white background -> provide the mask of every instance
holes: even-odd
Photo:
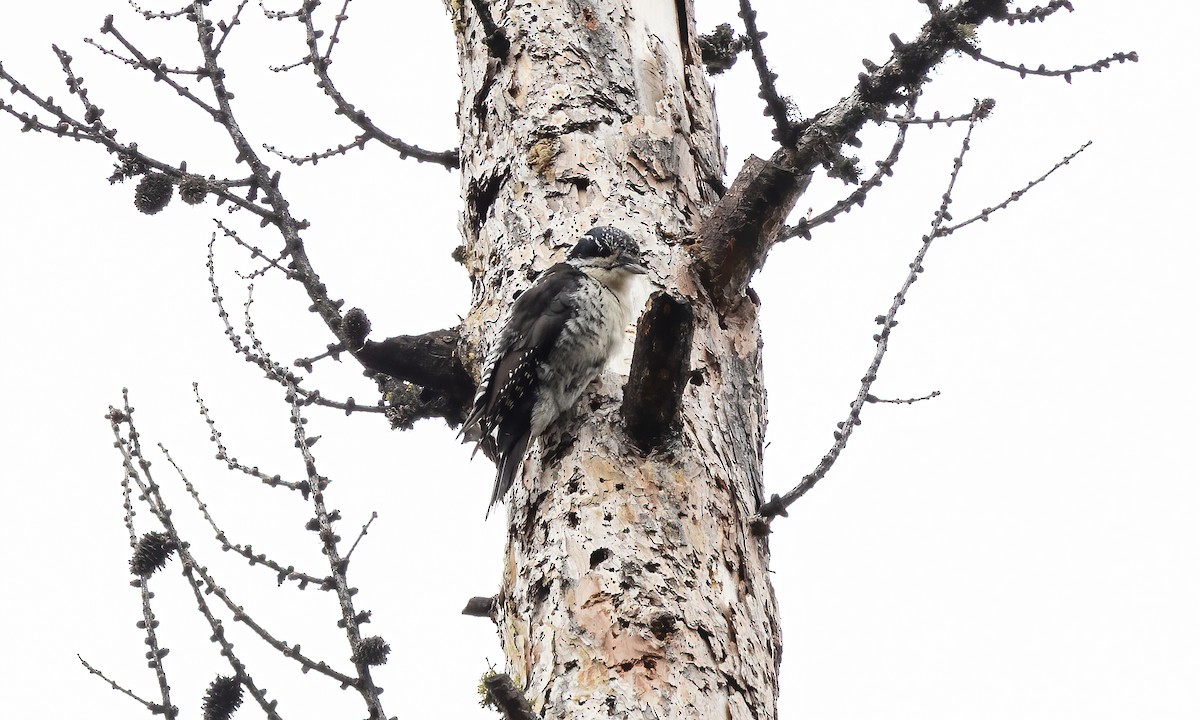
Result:
[[[994,117],[978,128],[953,209],[959,219],[1000,200],[1090,138],[1095,146],[1012,209],[934,246],[904,309],[876,388],[880,396],[943,395],[915,406],[869,406],[847,452],[827,478],[774,527],[773,568],[785,636],[780,718],[1200,718],[1200,495],[1197,357],[1196,98],[1191,46],[1199,14],[1191,2],[1130,3],[1102,0],[1034,27],[984,26],[983,50],[1013,62],[1061,67],[1135,49],[1142,61],[1063,80],[1018,77],[958,56],[938,69],[922,108],[956,115],[984,96],[999,101]],[[205,247],[223,207],[172,205],[152,218],[134,212],[131,185],[108,186],[111,158],[95,147],[27,133],[9,116],[0,119],[0,281],[8,319],[2,370],[5,525],[0,708],[3,717],[132,717],[144,711],[82,670],[76,652],[152,700],[157,687],[145,661],[121,508],[119,460],[103,413],[129,387],[145,442],[167,444],[231,538],[317,575],[325,573],[303,500],[223,470],[195,408],[190,383],[198,382],[233,454],[243,462],[299,479],[282,393],[231,352],[209,298]],[[490,622],[458,614],[468,597],[493,594],[500,579],[504,518],[481,519],[493,471],[436,422],[390,433],[378,417],[311,411],[316,454],[349,538],[374,510],[381,516],[356,554],[351,577],[393,655],[378,674],[389,715],[477,718],[478,677],[504,660]],[[936,206],[964,128],[914,129],[895,177],[848,217],[776,249],[754,286],[761,295],[771,416],[765,481],[773,493],[789,489],[825,452],[873,352],[874,316],[887,308]],[[378,337],[452,326],[468,306],[468,282],[449,254],[458,243],[458,175],[374,148],[299,171],[274,158],[295,214],[313,220],[307,247],[334,295],[368,310]],[[69,49],[109,124],[153,155],[203,173],[234,174],[233,152],[212,124],[167,88],[85,46],[108,11],[147,54],[187,68],[198,63],[187,24],[146,22],[116,0],[7,3],[0,24],[0,58],[9,70],[74,111],[49,43]],[[435,150],[453,147],[457,81],[450,21],[437,2],[353,3],[332,70],[343,91],[395,135]],[[850,90],[864,58],[885,61],[891,32],[911,40],[926,13],[919,2],[757,2],[780,87],[810,116]],[[354,137],[304,70],[277,76],[264,69],[301,57],[300,24],[263,21],[252,2],[224,54],[243,127],[256,141],[302,155]],[[272,574],[220,553],[164,461],[153,466],[200,558],[277,636],[348,668],[331,594],[275,588]],[[173,564],[153,582],[175,702],[191,718],[212,675],[226,671]],[[237,626],[237,648],[286,718],[359,717],[357,698],[266,653]],[[298,288],[274,278],[257,284],[255,320],[262,337],[280,360],[318,353],[329,340]],[[715,82],[732,173],[748,154],[772,151],[748,56]],[[373,401],[372,387],[351,364],[324,363],[311,383],[329,395]],[[219,275],[230,310],[239,311],[246,291],[232,271],[255,268],[240,248],[218,242]],[[821,211],[849,189],[819,176],[799,209]],[[701,2],[701,28],[738,20],[731,0]],[[891,128],[864,131],[866,171],[890,144]],[[244,217],[231,217],[253,243],[275,250],[278,241]],[[210,16],[225,17],[233,4],[217,0]],[[143,511],[138,532],[155,528]]]

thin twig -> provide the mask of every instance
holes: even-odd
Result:
[[[77,654],[77,658],[90,673],[100,678],[109,684],[114,689],[137,701],[153,713],[157,714],[162,711],[162,707],[144,699],[106,676],[103,672],[89,664],[82,656]]]
[[[997,22],[1007,22],[1010,26],[1016,24],[1023,24],[1043,21],[1049,16],[1058,10],[1064,8],[1073,13],[1074,9],[1069,0],[1051,0],[1045,7],[1035,7],[1027,11],[1011,11],[996,19]]]
[[[227,39],[235,26],[240,25],[240,17],[249,0],[241,0],[231,19],[228,23],[221,21],[217,23],[217,26],[222,32],[221,36],[214,46],[214,53],[219,54],[224,43]]]
[[[296,570],[293,566],[285,567],[261,553],[255,554],[251,545],[244,546],[230,542],[225,532],[219,527],[209,511],[206,503],[202,501],[198,490],[175,461],[166,447],[159,442],[159,448],[173,468],[196,504],[199,511],[214,533],[223,550],[232,551],[248,559],[251,565],[264,565],[277,573],[277,584],[281,586],[287,580],[297,580],[299,589],[304,589],[310,584],[321,587],[325,579]]]
[[[149,491],[148,487],[156,489],[152,482],[143,484],[138,473],[138,468],[149,477],[150,464],[141,455],[140,440],[133,423],[133,409],[129,402],[127,389],[123,389],[123,410],[119,412],[111,406],[108,416],[112,430],[124,455],[123,474],[121,482],[124,517],[131,548],[137,548],[139,537],[133,521],[134,514],[131,481],[137,482],[142,491],[142,497],[146,497]],[[162,707],[169,717],[173,717],[178,713],[171,701],[169,684],[163,659],[170,650],[160,645],[157,629],[159,624],[154,614],[151,601],[153,596],[149,589],[149,577],[140,577],[132,582],[139,590],[142,615],[138,625],[145,633],[148,665],[154,670],[158,683]],[[129,425],[128,440],[122,438],[120,428],[122,423]],[[138,460],[136,469],[133,462],[135,456]]]
[[[994,59],[973,48],[964,48],[964,53],[976,60],[1007,70],[1017,72],[1023,80],[1028,74],[1045,77],[1063,77],[1066,82],[1072,83],[1072,75],[1088,71],[1095,72],[1100,72],[1110,67],[1112,63],[1137,62],[1139,58],[1136,52],[1117,52],[1107,57],[1087,65],[1077,65],[1064,69],[1049,69],[1043,64],[1034,69],[1028,68],[1025,64],[1014,65],[1000,60]]]
[[[373,511],[369,520],[362,527],[358,536],[355,540],[350,549],[346,554],[344,561],[348,564],[353,553],[359,544],[359,543],[367,534],[370,526],[378,516],[376,512]]]
[[[111,34],[126,50],[130,52],[142,67],[148,70],[153,74],[156,81],[162,81],[181,96],[187,99],[206,112],[215,120],[221,121],[223,117],[222,112],[198,97],[189,89],[175,81],[164,65],[160,58],[148,58],[118,30],[113,22],[113,18],[110,14],[105,20],[101,32],[107,34]]]
[[[1046,180],[1053,173],[1064,166],[1092,145],[1092,141],[1087,141],[1078,149],[1062,159],[1043,175],[1027,183],[1025,187],[1012,193],[1003,201],[993,206],[986,208],[973,217],[969,219],[948,227],[944,227],[939,230],[938,237],[945,237],[965,227],[978,221],[987,222],[992,214],[1004,209],[1021,198],[1026,193],[1034,187]]]
[[[362,641],[359,625],[363,616],[354,609],[353,597],[358,590],[350,587],[347,577],[348,560],[341,557],[338,545],[339,538],[333,527],[333,518],[326,506],[324,491],[329,481],[318,473],[315,459],[311,451],[312,440],[306,433],[301,401],[293,383],[289,382],[287,398],[290,404],[295,443],[305,463],[314,511],[315,527],[331,570],[331,577],[342,613],[339,625],[344,629],[350,648],[354,651],[359,647]],[[372,676],[370,665],[361,657],[354,661],[358,676],[355,686],[369,708],[372,717],[387,718],[380,700],[381,689],[377,686]]]
[[[982,119],[988,116],[995,107],[995,101],[991,97],[981,101],[977,101],[972,111],[959,115],[943,117],[936,110],[931,117],[918,117],[910,114],[906,116],[895,116],[888,118],[887,122],[902,125],[917,125],[922,124],[932,129],[937,123],[949,126],[956,123],[969,121],[974,118]]]
[[[143,9],[140,5],[133,0],[127,0],[130,7],[136,12],[148,20],[155,19],[170,19],[184,15],[191,10],[191,3],[189,3],[178,10],[172,11],[155,11]]]
[[[280,264],[282,258],[270,258],[259,248],[244,241],[237,232],[218,219],[213,220],[223,232],[225,236],[231,239],[237,244],[250,252],[251,259],[262,258],[267,264],[268,268],[273,268],[279,270],[289,279],[294,279],[292,271]],[[259,276],[264,273],[266,269],[261,269],[252,273],[251,278]]]
[[[91,46],[105,56],[110,57],[136,69],[146,69],[144,65],[134,58],[127,57],[101,44],[93,38],[85,37],[82,42]],[[198,71],[194,69],[188,70],[175,67],[168,68],[164,66],[163,71],[171,74],[182,75],[199,75]]]
[[[300,16],[305,25],[309,63],[320,80],[319,85],[334,103],[339,113],[363,130],[367,139],[360,141],[377,140],[398,153],[402,159],[411,157],[421,162],[430,162],[442,165],[448,169],[453,169],[459,167],[458,150],[437,152],[426,150],[417,146],[408,144],[384,131],[373,122],[364,111],[358,109],[346,99],[336,87],[328,73],[329,59],[322,54],[318,46],[318,33],[314,25],[312,10],[317,5],[305,3],[300,11]]]
[[[300,387],[301,378],[270,358],[269,352],[256,352],[256,338],[247,344],[242,341],[241,335],[232,325],[229,314],[224,305],[224,299],[216,280],[215,259],[215,232],[209,242],[206,264],[213,303],[217,306],[218,316],[225,327],[225,334],[236,352],[262,369],[267,377],[285,386],[290,380],[305,403],[341,410],[348,414],[352,412],[385,413],[387,408],[381,406],[365,406],[356,404],[352,397],[343,402],[326,399],[316,390],[309,390]],[[281,485],[303,493],[307,492],[307,484],[302,482],[287,482],[280,480],[278,475],[268,475],[231,461],[220,442],[214,440],[218,445],[218,458],[229,463],[230,469],[235,469],[257,478],[270,486]],[[219,434],[213,425],[213,438],[220,438]],[[249,328],[254,327],[247,314],[246,320]],[[236,234],[227,230],[227,235],[236,239]],[[202,413],[207,412],[201,402]]]
[[[760,91],[758,96],[766,102],[765,114],[773,118],[775,125],[775,138],[781,145],[790,146],[794,144],[799,129],[790,117],[791,107],[789,101],[780,95],[775,86],[778,75],[769,69],[761,41],[767,35],[756,28],[756,12],[752,9],[749,0],[739,0],[739,15],[743,20],[746,31],[746,37],[759,78]]]
[[[895,318],[901,306],[905,303],[907,293],[923,271],[923,261],[944,221],[948,218],[952,194],[966,154],[970,148],[970,138],[977,123],[973,120],[968,127],[959,153],[955,158],[947,189],[943,194],[941,204],[935,213],[930,232],[922,238],[922,244],[909,268],[908,275],[887,313],[876,318],[876,322],[883,327],[874,338],[877,348],[865,375],[861,378],[859,390],[846,420],[838,424],[838,428],[834,433],[835,442],[813,471],[804,477],[799,484],[783,495],[775,495],[757,511],[761,520],[755,523],[759,530],[775,516],[786,515],[787,508],[815,486],[830,470],[846,446],[855,426],[859,425],[862,406],[866,403],[887,349],[891,331],[897,324]]]
[[[882,185],[884,176],[890,177],[903,149],[909,125],[908,123],[901,123],[898,128],[896,138],[887,156],[881,161],[877,161],[877,170],[873,175],[862,182],[851,194],[828,209],[814,216],[800,219],[796,225],[785,228],[780,234],[777,241],[782,241],[794,237],[801,236],[811,241],[811,230],[820,225],[834,222],[839,214],[850,212],[855,206],[861,207],[865,202],[867,194],[873,189]],[[918,94],[913,94],[906,107],[906,118],[915,117],[915,110]]]
[[[941,392],[936,390],[924,396],[912,398],[898,399],[887,399],[879,398],[873,395],[868,394],[866,398],[867,403],[905,404],[911,404],[936,398],[940,396]]]
[[[339,42],[339,34],[343,24],[348,18],[347,10],[351,0],[344,0],[341,10],[334,18],[335,23],[332,31],[323,58],[328,62],[334,47]]]
[[[212,639],[222,645],[222,653],[270,718],[279,720],[274,701],[267,701],[264,691],[256,687],[225,637],[223,625],[214,615],[206,599],[207,594],[215,594],[233,614],[235,622],[242,622],[262,639],[286,657],[294,659],[307,670],[315,671],[337,681],[344,687],[356,685],[356,679],[329,667],[326,663],[315,661],[302,654],[298,646],[290,646],[285,642],[277,639],[245,612],[243,607],[235,603],[224,588],[216,583],[205,566],[198,563],[176,528],[157,484],[150,473],[150,463],[145,460],[132,419],[133,409],[129,406],[127,392],[125,398],[125,422],[129,425],[128,437],[122,437],[117,421],[112,424],[117,440],[116,445],[121,452],[128,477],[137,483],[153,514],[159,519],[170,538],[176,543],[184,569],[184,574],[191,585],[199,607],[213,631]],[[145,474],[145,478],[135,469],[135,465]]]

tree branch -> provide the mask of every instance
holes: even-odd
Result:
[[[900,104],[927,80],[927,75],[950,51],[970,48],[963,32],[989,18],[999,18],[1007,11],[1007,0],[964,0],[953,7],[933,14],[914,41],[905,43],[892,34],[893,54],[883,66],[868,65],[868,71],[860,74],[857,86],[847,97],[804,124],[794,145],[783,146],[766,162],[754,156],[747,160],[734,184],[700,228],[697,250],[701,274],[717,302],[726,307],[738,298],[780,234],[783,223],[803,191],[796,179],[809,176],[819,164],[827,168],[835,177],[857,182],[857,169],[841,152],[842,145],[856,143],[855,135],[869,120],[884,121],[887,107]]]
[[[905,120],[914,117],[916,104],[920,93],[914,93],[907,106],[906,115],[900,119],[896,138],[888,155],[884,160],[877,162],[877,170],[871,177],[861,183],[851,194],[828,209],[815,216],[801,218],[796,225],[785,229],[777,238],[776,243],[799,235],[811,241],[811,229],[820,225],[834,222],[839,214],[847,213],[856,206],[862,207],[869,191],[882,185],[884,176],[890,177],[903,149],[909,125]]]
[[[1045,6],[1038,6],[1026,11],[1007,12],[1003,17],[997,19],[997,22],[1006,22],[1010,25],[1041,22],[1058,10],[1064,8],[1069,12],[1074,12],[1073,4],[1067,0],[1052,0]]]
[[[374,123],[365,112],[357,108],[346,99],[334,84],[328,73],[330,62],[328,54],[322,55],[317,42],[320,34],[313,25],[312,11],[318,4],[305,2],[299,12],[305,26],[308,55],[304,63],[310,64],[319,79],[318,85],[334,103],[337,113],[344,116],[363,131],[354,145],[346,146],[347,151],[350,147],[360,147],[372,139],[377,140],[396,152],[403,158],[411,157],[421,162],[431,162],[452,170],[459,167],[458,150],[435,152],[407,143],[385,132]],[[328,50],[332,50],[332,40]]]
[[[811,174],[802,175],[777,163],[750,156],[733,183],[701,227],[699,241],[692,253],[698,258],[701,276],[719,307],[727,308],[735,303],[753,275],[763,264],[767,254],[779,235],[788,214],[811,180]]]
[[[942,194],[942,202],[935,214],[930,232],[922,238],[922,244],[909,268],[908,274],[900,290],[895,295],[891,306],[885,315],[877,316],[875,320],[882,328],[874,337],[876,350],[865,375],[861,378],[859,390],[846,420],[838,424],[834,434],[835,444],[822,458],[815,469],[803,478],[800,483],[782,496],[775,495],[759,509],[758,514],[762,520],[757,527],[762,532],[762,525],[778,514],[786,516],[787,507],[800,498],[827,474],[845,448],[854,428],[862,422],[859,417],[863,406],[871,396],[870,392],[882,363],[892,330],[898,323],[895,318],[900,308],[906,301],[906,294],[924,270],[923,261],[944,222],[948,219],[952,195],[965,157],[970,148],[970,139],[976,123],[972,120],[965,134],[959,154],[955,158],[946,191]]]
[[[970,122],[959,153],[955,159],[948,186],[942,196],[942,203],[935,213],[929,233],[922,238],[922,244],[909,268],[908,276],[887,312],[874,319],[881,329],[873,338],[876,343],[876,350],[845,421],[839,422],[834,433],[834,444],[818,463],[815,469],[784,495],[774,495],[759,508],[758,516],[751,522],[755,532],[763,534],[769,531],[769,521],[776,516],[786,516],[788,507],[810,490],[828,473],[846,446],[854,428],[861,423],[860,414],[865,403],[910,404],[939,396],[941,392],[935,391],[924,397],[903,399],[882,399],[870,393],[885,355],[892,330],[899,324],[895,319],[901,306],[905,304],[908,292],[924,270],[924,259],[935,238],[946,236],[955,229],[986,218],[986,211],[967,221],[948,228],[945,224],[953,219],[949,209],[953,193],[965,156],[969,150],[971,135],[979,118],[974,118]],[[1014,192],[1007,202],[993,210],[1016,201],[1031,188],[1042,182],[1051,174],[1068,163],[1089,146],[1089,142],[1054,165],[1050,170],[1018,192]]]
[[[1087,65],[1074,65],[1070,68],[1049,70],[1044,64],[1039,65],[1036,69],[1032,69],[1023,64],[1014,65],[985,55],[977,49],[971,48],[963,51],[974,59],[1002,69],[1017,72],[1022,79],[1029,75],[1048,77],[1062,77],[1067,83],[1071,83],[1073,74],[1085,72],[1100,72],[1110,67],[1113,62],[1122,64],[1128,61],[1137,63],[1139,59],[1137,52],[1118,52]]]
[[[779,76],[769,69],[761,41],[767,34],[757,29],[756,19],[757,13],[752,9],[749,0],[739,0],[739,15],[743,20],[746,31],[745,40],[750,50],[759,78],[760,91],[759,96],[767,104],[763,114],[772,118],[776,126],[772,137],[782,145],[789,146],[794,142],[798,127],[790,116],[795,108],[790,99],[780,95],[774,85]]]
[[[500,709],[506,720],[540,720],[539,715],[534,712],[528,701],[515,685],[511,677],[504,673],[497,673],[484,678],[483,683],[491,699]]]
[[[456,327],[416,335],[401,335],[377,342],[368,340],[357,354],[359,361],[369,370],[385,374],[398,380],[407,381],[444,396],[452,404],[457,402],[465,406],[471,399],[475,391],[475,384],[461,362],[458,352],[461,330]]]
[[[471,598],[464,607],[462,611],[462,615],[491,618],[495,623],[495,617],[498,609],[497,596],[487,597],[477,596]]]

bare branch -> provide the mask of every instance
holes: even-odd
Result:
[[[398,153],[402,159],[411,157],[421,162],[430,162],[442,165],[448,169],[453,169],[459,167],[458,150],[436,152],[427,150],[404,142],[379,128],[364,111],[358,109],[346,99],[336,87],[328,73],[329,58],[322,55],[318,46],[319,33],[314,26],[312,11],[316,4],[305,3],[299,12],[306,29],[306,42],[308,49],[308,62],[319,79],[318,85],[335,104],[337,113],[344,116],[364,131],[362,143],[372,140],[377,140]]]
[[[135,513],[133,506],[132,481],[136,481],[141,488],[143,497],[147,495],[148,487],[142,482],[133,462],[135,457],[139,460],[138,467],[149,476],[149,464],[141,454],[140,444],[132,420],[133,409],[128,402],[128,390],[124,390],[124,411],[110,407],[107,417],[124,457],[124,472],[121,482],[125,526],[129,535],[130,545],[136,551],[139,539],[133,520]],[[170,650],[160,645],[157,632],[159,623],[155,617],[151,602],[153,595],[149,589],[149,574],[135,579],[132,584],[139,590],[142,613],[138,626],[146,634],[145,643],[148,648],[146,655],[149,667],[153,669],[158,683],[161,702],[159,706],[169,718],[175,717],[179,710],[171,703],[170,688],[163,660]],[[120,429],[122,422],[129,426],[129,438],[126,442],[121,436]],[[181,541],[176,537],[171,537],[177,548]]]
[[[358,536],[347,553],[344,561],[348,564],[353,554],[359,543],[367,534],[370,526],[378,516],[377,512],[372,512],[370,519],[363,525]]]
[[[170,19],[182,16],[188,13],[191,9],[190,3],[175,11],[160,11],[146,10],[133,0],[127,0],[130,7],[137,13],[142,15],[146,20],[161,19]]]
[[[326,507],[324,493],[328,480],[317,473],[316,462],[311,450],[312,442],[306,432],[299,399],[294,386],[289,384],[289,399],[296,447],[302,456],[307,471],[314,511],[315,529],[322,543],[324,553],[329,563],[334,590],[338,600],[342,616],[338,624],[343,628],[352,651],[356,651],[364,641],[358,625],[364,621],[364,616],[356,611],[352,599],[358,589],[350,587],[347,577],[348,560],[341,557],[338,545],[339,538],[333,527],[333,516]],[[370,665],[364,657],[354,658],[358,678],[354,685],[362,696],[373,718],[387,718],[379,698],[381,691],[376,685],[371,673]]]
[[[308,490],[307,483],[283,481],[280,475],[271,475],[260,470],[257,466],[251,467],[239,463],[236,458],[231,457],[221,439],[221,433],[217,428],[203,399],[199,392],[199,384],[194,382],[193,389],[200,412],[209,428],[210,432],[210,441],[216,445],[217,449],[216,459],[225,462],[228,469],[233,470],[258,479],[263,483],[271,487],[283,487],[306,494]]]
[[[801,125],[794,145],[780,147],[767,163],[755,157],[748,160],[738,178],[748,181],[734,186],[721,199],[716,212],[701,225],[696,250],[700,272],[714,297],[723,305],[736,301],[781,234],[782,223],[801,193],[776,191],[772,200],[764,202],[761,184],[749,182],[767,166],[790,172],[797,178],[810,175],[818,165],[825,167],[832,176],[848,182],[858,182],[856,163],[842,154],[842,146],[857,143],[856,134],[869,119],[879,123],[886,119],[886,108],[900,103],[927,80],[929,72],[951,52],[979,53],[973,46],[973,28],[985,20],[1006,18],[1008,3],[1003,0],[964,0],[947,9],[931,8],[932,14],[915,40],[905,43],[892,34],[893,54],[883,66],[865,60],[866,72],[859,75],[857,88],[843,100]],[[1087,69],[1099,71],[1114,61],[1136,60],[1136,53],[1120,53],[1088,66],[1077,66],[1069,72]]]
[[[281,586],[287,580],[296,580],[300,589],[304,589],[311,584],[321,588],[326,580],[296,570],[290,566],[286,568],[262,554],[254,554],[252,546],[231,543],[226,534],[218,525],[210,513],[207,504],[202,501],[198,490],[175,461],[165,446],[160,443],[158,447],[174,469],[205,520],[214,532],[216,538],[224,551],[233,551],[249,560],[251,565],[262,565],[277,572],[277,584]]]
[[[835,441],[832,447],[822,458],[814,470],[803,478],[799,484],[783,495],[775,495],[759,509],[754,525],[757,532],[764,532],[772,517],[786,514],[787,508],[807,492],[828,473],[846,446],[855,426],[861,423],[860,413],[869,396],[886,352],[892,329],[898,324],[895,318],[906,299],[907,293],[923,271],[924,259],[944,221],[949,218],[949,206],[952,201],[952,194],[966,154],[970,148],[970,138],[977,122],[973,121],[969,125],[959,153],[955,159],[946,191],[942,194],[942,202],[935,214],[930,232],[922,238],[922,244],[909,268],[909,273],[887,312],[875,319],[882,329],[874,338],[876,345],[875,353],[865,375],[861,379],[860,388],[846,420],[838,424],[834,434]]]
[[[108,15],[105,20],[100,32],[113,35],[122,46],[133,55],[139,66],[150,71],[154,76],[155,81],[162,81],[179,95],[189,100],[219,122],[225,117],[221,111],[202,100],[189,89],[179,84],[170,74],[160,58],[147,58],[141,51],[125,38],[123,34],[116,28],[113,22],[113,15]]]
[[[778,236],[776,243],[799,235],[811,241],[811,230],[820,225],[834,222],[839,214],[850,212],[855,206],[861,207],[865,202],[867,194],[873,189],[882,185],[884,176],[890,177],[903,149],[909,125],[907,120],[913,118],[919,94],[915,92],[909,102],[906,113],[899,125],[896,138],[888,155],[884,160],[877,162],[877,170],[871,177],[861,183],[850,195],[816,216],[800,219],[796,225],[787,228]]]
[[[101,145],[114,154],[137,175],[154,169],[173,180],[180,183],[190,177],[182,163],[179,167],[155,159],[140,151],[136,143],[123,144],[115,140],[117,129],[106,126],[102,119],[104,110],[88,99],[83,100],[86,111],[83,121],[75,118],[53,102],[53,97],[42,98],[9,73],[0,65],[0,78],[11,83],[13,92],[19,94],[53,115],[56,121],[56,125],[40,122],[37,116],[19,111],[13,106],[0,100],[0,110],[23,122],[22,131],[43,131],[76,140],[84,140]],[[209,182],[205,190],[217,196],[219,203],[227,201],[266,220],[274,218],[270,212],[251,201],[230,192],[228,188],[252,185],[250,180],[232,180],[228,179]],[[71,90],[86,99],[86,89],[71,69],[72,56],[56,49],[56,54],[64,68]],[[122,179],[128,174],[116,174],[112,181]]]
[[[904,404],[910,405],[917,402],[920,402],[936,398],[940,396],[941,392],[936,390],[924,396],[912,398],[898,399],[887,399],[879,398],[873,395],[868,394],[865,399],[867,403]]]
[[[240,17],[249,0],[241,0],[232,17],[229,22],[221,20],[217,24],[217,28],[221,31],[221,35],[214,47],[214,53],[219,54],[224,43],[227,39],[235,26],[240,25]]]
[[[353,142],[346,144],[339,144],[320,153],[314,152],[305,156],[297,156],[285,153],[272,145],[264,143],[263,148],[297,166],[308,164],[316,165],[319,161],[337,156],[343,156],[353,149],[363,150],[367,144],[374,136],[368,132],[356,136]]]
[[[141,704],[153,713],[157,714],[162,712],[162,706],[148,701],[109,678],[101,671],[89,664],[81,655],[77,655],[77,657],[84,667],[92,674],[100,678],[110,685],[111,688],[126,695]]]
[[[1001,17],[996,19],[996,22],[1007,22],[1010,26],[1016,24],[1023,24],[1043,21],[1057,10],[1065,8],[1069,12],[1073,12],[1074,8],[1069,0],[1051,0],[1046,6],[1035,7],[1027,11],[1018,10],[1007,12]]]
[[[198,566],[179,534],[150,471],[150,463],[145,459],[133,420],[134,409],[129,403],[128,390],[123,390],[123,410],[110,409],[109,420],[116,440],[114,444],[121,453],[125,470],[123,485],[127,518],[132,516],[129,486],[130,479],[140,487],[141,495],[178,549],[185,577],[191,587],[199,609],[213,631],[212,640],[221,646],[223,655],[243,681],[244,685],[270,720],[283,720],[275,710],[276,702],[268,700],[264,693],[245,672],[245,667],[234,652],[232,644],[226,640],[222,623],[213,614],[196,575],[197,570],[206,576],[206,571]],[[167,699],[163,705],[165,711],[173,718],[178,712]],[[121,424],[128,426],[127,435],[122,436]],[[141,579],[142,593],[147,593],[145,579]],[[144,621],[151,628],[158,624],[152,620]],[[206,580],[212,588],[211,577]]]
[[[326,50],[322,58],[328,62],[331,56],[334,47],[339,41],[339,37],[340,31],[344,23],[348,18],[347,12],[351,0],[344,0],[341,9],[334,19],[335,23],[328,42],[326,46]]]
[[[901,125],[925,125],[931,129],[938,124],[949,126],[956,123],[967,122],[974,118],[987,118],[995,107],[995,101],[989,97],[981,101],[977,101],[972,111],[958,115],[942,117],[939,111],[935,111],[931,117],[920,117],[910,114],[903,116],[899,115],[887,118],[886,122]]]
[[[136,69],[149,69],[140,62],[133,58],[125,56],[101,44],[93,38],[85,37],[82,42],[93,47],[103,55],[114,59],[120,62]],[[199,76],[199,71],[194,69],[188,70],[172,67],[163,67],[163,71],[171,74],[182,75],[190,75]]]
[[[736,301],[782,231],[784,221],[804,189],[797,190],[799,180],[810,175],[821,164],[837,178],[857,182],[857,167],[841,153],[842,145],[856,141],[855,135],[869,119],[884,120],[887,107],[904,102],[924,81],[928,72],[950,52],[967,46],[960,28],[976,25],[986,18],[1001,14],[1008,5],[1002,0],[964,0],[952,8],[934,14],[912,43],[903,43],[893,34],[894,54],[883,67],[868,63],[868,72],[861,74],[856,88],[849,96],[804,124],[794,144],[782,147],[766,162],[758,158],[750,158],[712,216],[700,226],[696,255],[710,291],[722,306]],[[769,177],[763,177],[765,167],[772,169]]]
[[[1069,68],[1052,70],[1041,64],[1035,69],[1030,69],[1023,64],[1013,65],[1003,61],[992,58],[973,48],[966,48],[963,52],[976,60],[1007,70],[1017,72],[1023,80],[1028,75],[1047,77],[1062,77],[1068,83],[1072,83],[1072,75],[1088,71],[1095,72],[1101,72],[1111,66],[1113,62],[1122,64],[1128,61],[1137,63],[1139,59],[1137,52],[1118,52],[1087,65],[1075,65]]]
[[[693,254],[698,257],[701,275],[720,307],[728,307],[735,303],[752,276],[762,265],[771,247],[778,236],[788,213],[811,180],[811,175],[803,176],[786,167],[751,156],[732,185],[703,224]]]
[[[941,228],[938,232],[938,237],[945,237],[964,227],[978,221],[987,222],[992,214],[1006,208],[1018,200],[1031,189],[1044,181],[1056,171],[1066,165],[1092,145],[1092,141],[1088,141],[1075,151],[1066,156],[1045,173],[1039,177],[1027,183],[1025,187],[1010,194],[1008,198],[996,205],[986,208],[971,218],[954,225]]]
[[[970,137],[978,119],[972,119],[964,138],[961,151],[955,160],[949,183],[932,223],[931,232],[922,238],[922,246],[911,264],[908,276],[886,314],[878,316],[874,320],[883,328],[873,338],[876,343],[876,352],[861,382],[860,388],[847,419],[837,425],[834,444],[810,474],[806,475],[798,485],[783,495],[775,495],[759,509],[754,525],[757,532],[767,533],[770,519],[779,515],[787,516],[787,508],[809,490],[826,475],[846,446],[855,426],[861,423],[860,414],[864,403],[910,404],[940,396],[940,390],[923,397],[904,399],[881,399],[870,392],[887,349],[891,331],[898,323],[895,319],[900,307],[905,304],[907,293],[924,269],[924,259],[935,238],[943,237],[978,220],[986,220],[987,215],[1014,202],[1090,146],[1090,141],[1054,165],[1051,169],[1019,191],[1013,193],[1004,203],[988,209],[971,219],[955,226],[946,227],[945,223],[952,219],[949,209],[955,184],[965,156],[970,148]]]
[[[760,88],[759,95],[767,104],[763,114],[772,118],[776,126],[772,137],[782,145],[789,146],[794,143],[798,128],[791,116],[794,110],[794,106],[790,99],[780,96],[775,86],[778,75],[769,69],[761,41],[767,34],[757,29],[756,18],[757,13],[752,9],[749,0],[739,0],[739,15],[743,20],[746,31],[744,38],[751,52],[758,75]]]

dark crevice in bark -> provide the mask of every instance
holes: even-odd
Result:
[[[690,378],[691,343],[694,326],[694,313],[689,305],[665,292],[656,292],[651,296],[646,310],[639,321],[629,379],[625,387],[621,413],[628,436],[642,452],[650,452],[657,448],[676,426],[683,393]]]
[[[476,235],[484,224],[492,206],[496,200],[507,173],[492,174],[481,184],[472,181],[468,193],[468,198],[473,230]]]

